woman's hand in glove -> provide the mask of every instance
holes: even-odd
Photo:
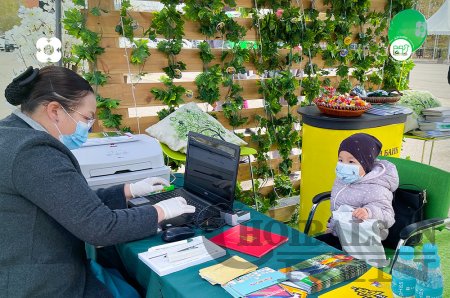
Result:
[[[153,177],[151,178],[147,178],[143,180],[133,183],[132,182],[129,186],[130,192],[133,198],[147,195],[153,192],[162,191],[164,186],[169,186],[170,184],[167,180],[157,177]]]
[[[162,219],[163,220],[165,220],[173,218],[181,215],[185,213],[194,213],[195,211],[195,207],[187,204],[186,200],[184,198],[180,197],[175,197],[170,199],[162,201],[158,203],[154,204],[154,207],[158,207],[163,211],[164,215]]]

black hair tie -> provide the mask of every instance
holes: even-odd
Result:
[[[32,87],[34,82],[37,78],[39,73],[39,68],[33,68],[31,65],[27,70],[15,78],[13,80],[7,87],[5,90],[5,97],[9,103],[15,106],[19,105],[23,103],[28,99],[29,93]]]

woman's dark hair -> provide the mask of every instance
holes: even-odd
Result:
[[[80,100],[91,92],[93,93],[93,89],[87,81],[76,73],[69,69],[63,67],[53,66],[47,66],[39,70],[30,67],[23,73],[13,80],[7,87],[5,91],[5,97],[9,103],[16,106],[21,105],[21,111],[32,113],[39,105],[47,102],[56,101],[62,105],[66,109],[76,109],[80,102]]]

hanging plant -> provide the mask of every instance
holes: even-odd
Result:
[[[175,85],[172,78],[163,76],[160,80],[165,85],[165,89],[152,88],[150,92],[155,96],[155,99],[159,100],[163,103],[169,107],[158,112],[158,116],[161,120],[174,111],[176,106],[177,107],[185,101],[181,97],[186,93],[186,89],[184,87]]]
[[[240,25],[232,18],[227,15],[223,10],[225,5],[232,7],[236,6],[235,0],[224,0],[226,1],[218,0],[186,0],[184,8],[186,19],[196,22],[200,25],[199,31],[208,38],[214,37],[218,34],[222,36],[228,41],[237,42],[241,40],[246,35],[246,29]]]
[[[85,0],[77,0],[73,3],[82,7],[73,8],[65,12],[62,22],[65,30],[71,35],[81,40],[81,44],[72,46],[72,54],[76,58],[75,65],[77,65],[82,61],[88,62],[90,68],[90,72],[85,72],[83,75],[95,88],[98,112],[97,112],[98,118],[106,128],[111,128],[120,129],[122,119],[122,115],[114,114],[112,110],[118,108],[120,101],[108,98],[104,98],[97,93],[97,86],[104,86],[107,82],[107,76],[96,69],[96,65],[98,56],[104,53],[104,49],[100,45],[101,38],[99,34],[88,29],[86,25],[86,20],[88,11],[84,9],[86,6]],[[101,11],[107,12],[93,6],[90,11],[97,17]]]
[[[204,41],[200,43],[198,47],[200,51],[200,59],[202,60],[203,66],[203,71],[207,70],[208,64],[216,57],[212,54],[211,49],[211,48],[208,42]]]
[[[174,78],[178,79],[182,77],[182,71],[186,69],[186,64],[181,61],[177,61],[176,57],[180,52],[182,48],[182,40],[184,33],[184,21],[181,16],[181,13],[177,11],[175,1],[164,1],[165,6],[160,12],[155,12],[150,28],[145,33],[150,39],[155,40],[158,35],[163,36],[166,40],[159,41],[156,48],[158,50],[166,55],[168,60],[168,66],[162,69],[169,78]]]
[[[204,72],[200,73],[195,79],[195,83],[198,89],[199,96],[198,94],[197,98],[210,104],[211,105],[218,101],[220,96],[220,91],[219,86],[222,82],[222,74],[221,69],[219,65],[214,65]]]
[[[120,102],[117,100],[109,98],[105,98],[97,94],[96,101],[97,99],[97,107],[98,111],[97,114],[100,121],[102,121],[103,126],[107,128],[111,128],[120,129],[122,119],[122,115],[112,113],[112,109],[117,109]]]

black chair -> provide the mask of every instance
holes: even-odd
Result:
[[[380,159],[384,159],[389,161],[396,165],[400,180],[400,185],[411,184],[426,190],[427,198],[427,202],[424,207],[424,220],[407,226],[400,232],[398,244],[394,250],[385,246],[386,257],[391,260],[389,264],[385,270],[390,273],[392,266],[396,260],[399,248],[404,245],[411,238],[420,234],[424,234],[432,244],[435,241],[434,236],[436,230],[440,230],[450,223],[448,216],[450,201],[450,173],[431,166],[404,159],[385,157],[380,157]],[[312,200],[313,204],[305,226],[304,233],[308,234],[310,230],[314,215],[319,204],[330,199],[331,192],[324,192],[316,195]]]

